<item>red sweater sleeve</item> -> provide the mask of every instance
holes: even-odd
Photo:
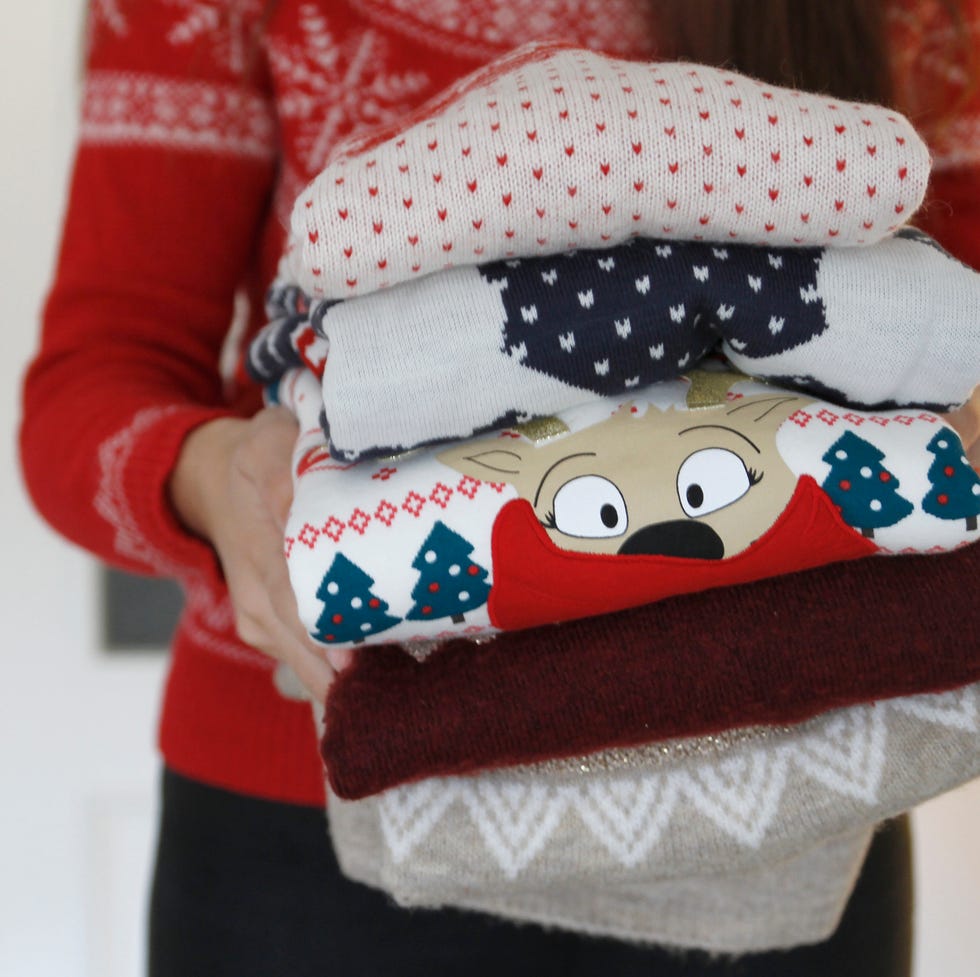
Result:
[[[255,58],[255,25],[236,11],[256,4],[211,5],[209,16],[157,0],[133,0],[108,16],[94,6],[80,133],[54,281],[44,309],[40,345],[24,383],[21,451],[26,483],[39,510],[57,530],[107,560],[138,571],[174,575],[213,559],[208,548],[182,531],[167,502],[167,482],[182,441],[193,426],[228,412],[218,368],[221,348],[231,322],[235,296],[252,265],[274,170],[274,122],[265,77]]]
[[[933,171],[925,204],[915,222],[963,262],[980,269],[980,61],[976,53],[980,48],[980,0],[961,0],[958,17],[952,17],[948,6],[939,0],[893,0],[889,12],[894,58],[894,79],[898,105],[921,131],[933,155]]]

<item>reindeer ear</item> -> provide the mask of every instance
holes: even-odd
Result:
[[[437,454],[438,460],[464,474],[482,480],[492,476],[515,476],[521,473],[524,463],[524,458],[517,445],[505,448],[496,443],[481,442],[476,444],[462,444]]]
[[[733,420],[739,420],[744,424],[762,425],[775,429],[794,413],[810,402],[809,398],[786,391],[774,390],[772,394],[750,395],[726,411],[726,415]]]

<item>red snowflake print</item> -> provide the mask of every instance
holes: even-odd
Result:
[[[475,497],[481,483],[480,480],[474,478],[466,474],[461,480],[455,490],[471,500]]]
[[[386,500],[382,500],[375,511],[374,517],[385,525],[390,526],[397,514],[397,508]]]
[[[302,528],[297,537],[298,541],[302,543],[312,550],[315,546],[320,533],[318,529],[307,523]]]
[[[402,505],[402,509],[408,512],[417,518],[426,503],[426,499],[413,490],[408,495]]]
[[[430,494],[429,499],[444,510],[453,494],[453,490],[439,481]]]
[[[348,524],[349,527],[356,531],[359,535],[363,535],[371,519],[370,515],[358,508],[353,512]]]

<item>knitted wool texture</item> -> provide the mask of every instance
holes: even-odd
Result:
[[[836,928],[863,863],[873,829],[862,827],[793,853],[784,860],[743,871],[726,870],[711,877],[614,884],[543,887],[539,889],[485,890],[477,887],[449,896],[389,878],[378,863],[379,834],[375,823],[345,824],[351,813],[330,811],[332,828],[339,823],[343,842],[336,845],[338,862],[348,877],[383,890],[404,906],[467,908],[514,920],[534,923],[629,941],[725,953],[749,953],[819,942],[829,937]]]
[[[468,777],[428,779],[356,802],[330,798],[331,834],[342,864],[351,863],[405,905],[465,904],[472,894],[505,905],[528,894],[555,898],[555,914],[589,906],[584,898],[571,903],[562,893],[591,894],[595,903],[582,919],[571,915],[564,924],[601,932],[604,926],[637,928],[629,935],[683,945],[691,940],[692,918],[633,916],[603,918],[604,900],[623,890],[641,893],[671,880],[702,889],[752,873],[797,880],[788,906],[767,905],[754,926],[733,928],[737,945],[724,924],[710,932],[708,948],[742,950],[801,942],[791,924],[812,919],[813,906],[842,908],[854,874],[820,858],[803,877],[792,862],[806,853],[834,851],[833,839],[870,832],[871,825],[980,775],[978,689],[969,686],[942,695],[906,697],[829,712],[796,727],[759,727],[712,737],[674,741]],[[718,920],[742,914],[739,899]],[[694,910],[692,919],[708,919]]]
[[[609,249],[491,263],[443,272],[344,302],[323,301],[312,307],[311,323],[328,348],[321,390],[332,455],[341,460],[390,455],[434,442],[461,438],[523,418],[547,415],[601,395],[615,395],[678,375],[718,344],[745,373],[811,392],[837,403],[874,408],[910,404],[944,410],[967,399],[980,376],[980,275],[950,257],[924,235],[910,229],[876,245],[855,249],[769,248],[641,239]],[[248,360],[253,377],[271,381],[312,349],[313,336],[291,316],[277,318],[252,344]]]
[[[343,845],[336,826],[372,820],[384,843],[376,854],[390,880],[452,898],[473,887],[499,891],[597,883],[608,872],[624,883],[706,876],[725,868],[739,871],[777,860],[860,825],[870,826],[980,775],[980,689],[972,684],[943,694],[900,697],[830,711],[794,726],[758,726],[709,736],[656,742],[649,745],[467,776],[424,779],[359,801],[336,800],[333,840]]]
[[[338,147],[328,165],[298,199],[293,210],[287,261],[291,279],[315,297],[342,298],[365,293],[453,265],[615,244],[635,235],[789,245],[855,245],[876,242],[910,218],[924,195],[929,169],[928,151],[907,120],[892,111],[769,86],[728,71],[687,64],[626,62],[579,49],[531,44],[476,72],[418,111],[407,125]]]
[[[326,341],[316,335],[310,324],[309,298],[296,286],[277,282],[268,289],[265,305],[266,324],[250,342],[239,365],[240,371],[250,379],[262,383],[277,378],[293,367],[307,367],[318,377],[322,377],[328,348]]]
[[[329,695],[321,748],[333,792],[351,800],[421,778],[462,773],[752,725],[802,721],[834,707],[888,697],[946,690],[980,680],[980,616],[961,584],[980,573],[980,547],[971,546],[946,555],[853,561],[726,590],[723,609],[714,593],[692,594],[598,619],[501,635],[482,645],[459,639],[445,644],[420,663],[395,646],[372,647],[337,677]],[[837,586],[843,578],[848,581],[848,597]]]
[[[958,437],[937,415],[922,411],[860,413],[723,371],[696,370],[681,379],[650,385],[625,397],[603,398],[532,425],[403,457],[344,464],[331,460],[317,422],[320,400],[316,379],[308,370],[289,374],[279,386],[281,402],[296,410],[302,432],[293,451],[293,497],[285,528],[286,560],[300,620],[315,639],[329,645],[430,642],[500,630],[509,631],[608,613],[678,594],[731,585],[880,553],[940,552],[979,541],[980,479],[965,459]]]

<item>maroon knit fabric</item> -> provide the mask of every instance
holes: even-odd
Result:
[[[980,609],[966,581],[980,579],[980,545],[939,556],[872,558],[747,585],[670,599],[633,611],[549,628],[506,634],[483,646],[454,640],[420,663],[392,645],[364,651],[335,684],[329,697],[322,750],[332,788],[340,797],[359,798],[404,782],[435,775],[454,774],[761,723],[798,722],[834,707],[900,695],[945,690],[980,679]]]

